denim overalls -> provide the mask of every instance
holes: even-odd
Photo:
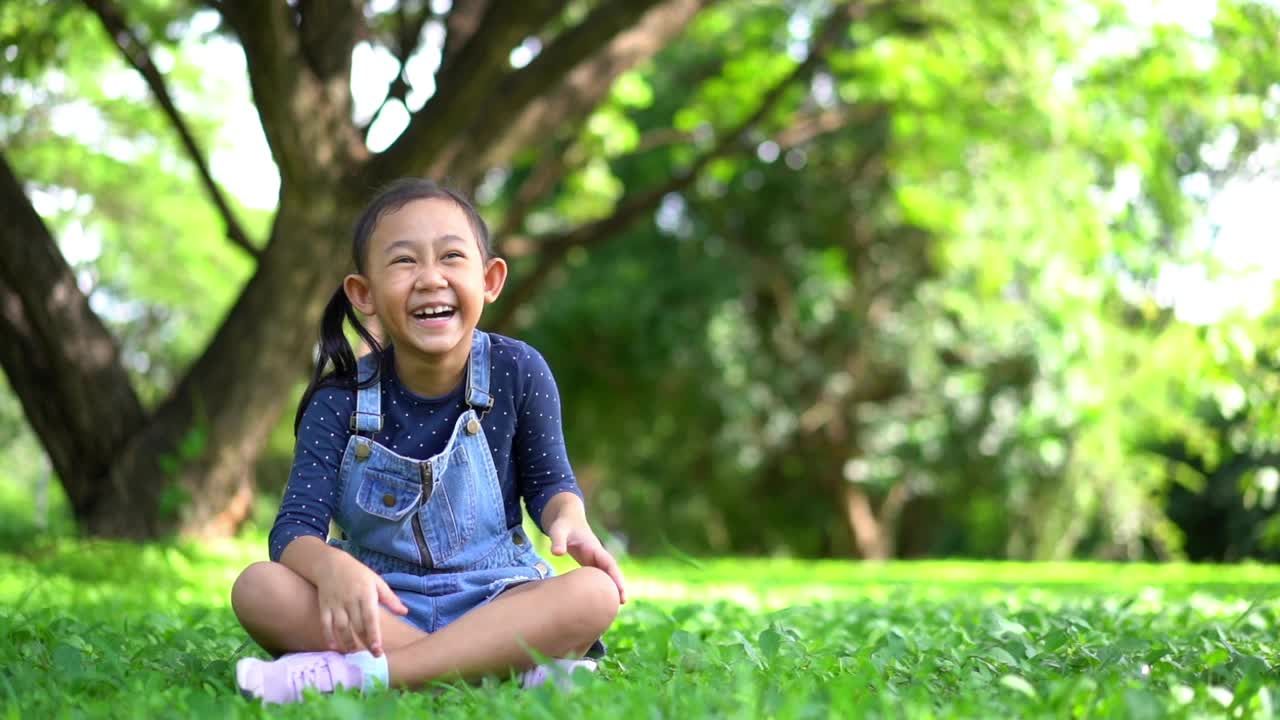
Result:
[[[352,432],[340,465],[335,519],[346,539],[333,542],[379,573],[410,611],[406,619],[425,632],[434,632],[514,585],[554,575],[549,565],[537,554],[521,527],[507,528],[504,502],[493,460],[480,420],[494,405],[489,391],[490,345],[487,333],[475,330],[466,374],[466,409],[459,418],[443,452],[423,461],[399,455],[376,441],[382,425],[379,383],[357,390],[357,409],[351,420]],[[359,376],[364,381],[376,370],[376,356],[370,353],[359,363]]]

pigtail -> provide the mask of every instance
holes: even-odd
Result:
[[[357,387],[358,361],[344,333],[344,321],[349,321],[359,336],[379,358],[379,368],[382,361],[382,349],[379,342],[360,321],[341,284],[327,303],[321,319],[318,355],[313,375],[302,397],[296,412],[294,428],[295,436],[306,409],[315,393],[321,386],[332,385],[353,388]],[[378,372],[364,383],[369,384],[377,381]],[[332,370],[326,371],[331,364]]]

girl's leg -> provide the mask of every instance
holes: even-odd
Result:
[[[250,636],[269,652],[277,653],[328,650],[321,627],[317,592],[316,587],[281,563],[257,562],[246,568],[236,580],[231,595],[233,610]],[[425,637],[424,633],[384,608],[380,608],[381,629],[384,649],[404,646]],[[346,648],[345,653],[364,648]]]
[[[519,585],[490,602],[467,613],[456,621],[432,634],[420,636],[406,644],[386,645],[391,685],[405,687],[417,687],[432,680],[458,678],[473,680],[484,676],[528,669],[534,665],[529,649],[551,658],[579,657],[607,630],[616,616],[619,606],[618,589],[609,576],[596,568],[577,568],[565,575]]]

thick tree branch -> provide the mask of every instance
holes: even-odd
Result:
[[[288,100],[295,94],[301,74],[296,70],[301,63],[299,43],[296,32],[294,9],[282,2],[260,2],[256,0],[222,0],[215,4],[227,24],[236,32],[246,56],[249,78],[255,103],[267,141],[284,180],[303,175],[305,166],[305,150],[290,131],[293,119]]]
[[[246,56],[253,97],[265,135],[285,186],[306,186],[311,192],[330,193],[349,174],[351,165],[367,160],[368,154],[360,134],[351,119],[350,58],[354,44],[361,31],[357,20],[350,19],[350,9],[338,16],[347,24],[337,30],[325,29],[320,19],[307,20],[309,30],[303,31],[301,9],[284,2],[253,0],[222,0],[215,4],[230,27],[236,32]]]
[[[4,156],[0,154],[0,241],[0,361],[32,427],[43,444],[77,514],[89,507],[110,490],[101,482],[118,450],[143,423],[144,413],[123,366],[113,337],[92,310],[50,233],[31,204]]]
[[[410,87],[405,69],[410,58],[418,50],[423,29],[432,16],[428,6],[422,7],[417,14],[411,16],[403,4],[396,8],[396,31],[394,37],[393,52],[400,65],[400,71],[392,82],[385,97],[377,108],[369,117],[368,121],[358,127],[367,144],[369,130],[373,123],[390,101],[395,100],[406,103]]]
[[[707,4],[706,0],[617,0],[600,6],[577,25],[562,33],[525,67],[512,71],[500,84],[491,101],[494,105],[503,104],[517,110],[483,115],[432,161],[431,174],[469,178],[492,166],[504,164],[520,147],[578,120],[598,104],[621,73],[660,50]]]
[[[202,185],[223,220],[227,237],[236,245],[256,259],[260,251],[249,239],[219,187],[213,179],[205,158],[190,129],[177,109],[169,92],[164,78],[152,60],[146,46],[130,28],[121,11],[112,0],[83,0],[84,4],[96,14],[107,33],[128,63],[142,76],[163,112],[177,133],[184,149],[195,166]]]
[[[516,308],[533,296],[572,248],[599,244],[621,231],[643,214],[655,208],[667,194],[681,190],[690,185],[710,162],[733,151],[743,136],[771,112],[787,91],[797,84],[810,78],[819,66],[825,53],[838,42],[852,20],[863,8],[862,4],[845,3],[834,9],[816,36],[804,61],[765,93],[756,109],[736,126],[721,134],[713,146],[701,155],[686,169],[661,185],[624,199],[610,217],[583,225],[570,231],[542,239],[537,245],[537,259],[533,268],[506,291],[502,305],[496,308],[489,327],[499,332],[509,329]]]
[[[446,19],[446,35],[442,49],[441,70],[447,70],[456,59],[461,48],[465,47],[477,30],[490,4],[488,0],[455,0]]]
[[[313,73],[323,80],[348,73],[351,61],[351,50],[359,38],[368,33],[364,22],[363,3],[359,0],[300,0],[298,4],[299,26],[302,53]]]
[[[509,53],[520,41],[546,24],[562,10],[562,4],[551,0],[527,0],[519,3],[497,3],[488,8],[478,27],[452,61],[437,74],[437,92],[414,117],[405,131],[391,146],[374,158],[366,169],[362,183],[376,185],[404,175],[421,174],[452,138],[461,133],[484,112],[517,112],[519,107],[503,102],[501,107],[491,107],[494,91],[507,72]]]

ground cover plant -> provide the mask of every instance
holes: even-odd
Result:
[[[547,688],[529,692],[496,680],[478,687],[443,685],[431,692],[315,697],[303,706],[265,709],[238,696],[231,682],[234,659],[260,650],[246,643],[228,607],[228,589],[239,567],[261,555],[261,538],[201,546],[176,544],[138,546],[63,539],[13,547],[0,553],[0,717],[299,717],[370,718],[415,717],[677,717],[1265,717],[1275,715],[1280,570],[1261,566],[1214,567],[956,562],[865,564],[779,560],[629,560],[634,597],[608,638],[611,653],[598,676],[582,678],[570,693]]]

